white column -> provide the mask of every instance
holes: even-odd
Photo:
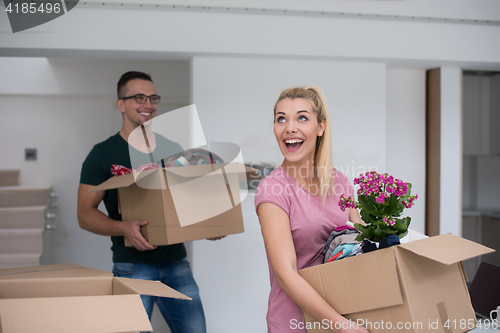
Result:
[[[462,69],[455,67],[441,68],[441,141],[440,200],[440,234],[449,233],[460,236],[462,232]]]
[[[426,185],[426,100],[425,96],[426,86],[426,70],[412,69],[396,69],[392,68],[387,70],[387,99],[386,170],[380,170],[412,184],[412,194],[418,194],[418,199],[413,207],[404,211],[404,214],[411,217],[411,229],[425,234]]]

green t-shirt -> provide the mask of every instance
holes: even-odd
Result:
[[[82,166],[80,182],[82,184],[97,186],[113,176],[111,173],[111,167],[114,163],[131,169],[131,164],[128,143],[118,133],[104,141],[95,145],[87,157]],[[140,251],[132,247],[124,246],[124,236],[111,236],[112,244],[113,262],[138,263],[157,263],[175,260],[180,260],[186,256],[186,251],[183,243],[165,246],[158,246],[157,249],[148,251]],[[157,145],[153,153],[156,156],[162,156],[166,158],[183,151],[182,147],[177,143],[169,140],[160,135],[156,134]],[[120,221],[123,219],[118,211],[118,206],[117,189],[107,190],[104,196],[103,201],[108,212],[108,216],[112,219]],[[144,160],[144,164],[151,163],[151,159],[149,155],[133,150],[134,159],[138,159]]]

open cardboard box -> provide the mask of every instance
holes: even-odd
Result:
[[[0,270],[0,333],[23,333],[30,332],[45,333],[70,332],[77,333],[100,332],[104,333],[115,332],[126,332],[153,331],[139,294],[183,299],[189,302],[190,298],[157,281],[138,280],[114,277],[111,273],[71,264],[61,264],[57,265],[38,266]]]
[[[219,164],[197,165],[178,167],[162,168],[113,177],[90,191],[118,189],[119,207],[123,221],[134,219],[145,220],[149,223],[141,228],[141,232],[147,241],[153,246],[166,245],[244,232],[243,220],[240,201],[240,182],[246,182],[246,174],[256,174],[258,171],[238,163],[223,163]],[[127,241],[125,245],[130,246]]]
[[[451,234],[445,234],[383,249],[344,259],[300,270],[299,274],[335,309],[347,318],[364,325],[372,333],[395,330],[399,332],[443,332],[450,333],[467,332],[475,327],[476,321],[466,284],[467,278],[461,261],[495,251],[494,250]],[[317,321],[308,314],[303,312],[304,320],[309,333],[322,332],[332,332],[324,328],[331,327],[331,323]]]

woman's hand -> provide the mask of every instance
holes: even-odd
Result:
[[[343,322],[342,321],[341,329],[339,330],[335,330],[332,332],[341,333],[369,333],[369,332],[366,328],[359,324],[353,321],[345,319],[347,320]]]

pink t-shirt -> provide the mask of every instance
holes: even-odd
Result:
[[[297,268],[300,269],[321,264],[323,259],[321,253],[330,234],[337,226],[344,225],[348,220],[348,209],[344,212],[339,208],[338,203],[341,194],[348,196],[353,195],[353,189],[345,175],[335,169],[334,173],[332,193],[327,196],[323,206],[322,201],[322,196],[312,195],[302,187],[280,166],[274,170],[260,182],[256,191],[255,202],[256,210],[261,203],[273,203],[285,211],[289,217],[291,230],[297,258]],[[306,333],[306,329],[301,330],[303,319],[300,307],[294,303],[282,289],[277,280],[268,258],[271,287],[268,304],[267,322],[269,333]]]

